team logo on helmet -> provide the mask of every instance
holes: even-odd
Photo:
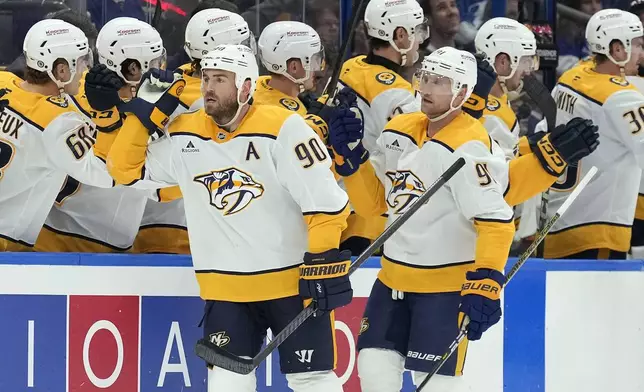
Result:
[[[500,102],[497,100],[492,98],[488,98],[487,106],[487,110],[491,111],[495,111],[499,109],[501,106]]]
[[[381,83],[386,85],[390,85],[394,83],[396,77],[393,73],[387,72],[382,72],[376,75],[376,80]]]
[[[620,86],[625,87],[629,86],[630,84],[628,81],[619,77],[612,77],[608,80],[611,82]]]
[[[289,110],[294,111],[295,111],[299,110],[300,106],[298,102],[293,99],[289,98],[283,98],[279,100],[280,104],[282,105]]]
[[[51,103],[58,106],[64,108],[68,108],[69,104],[66,98],[62,96],[51,96],[46,99],[46,100]]]
[[[234,167],[218,170],[196,176],[193,180],[204,185],[208,191],[210,196],[210,204],[222,212],[225,216],[234,214],[241,211],[249,205],[253,200],[261,197],[264,193],[264,189],[263,185],[258,183],[248,174]]]
[[[387,172],[386,175],[392,182],[392,186],[387,197],[387,203],[391,208],[395,209],[395,214],[402,214],[411,206],[413,202],[425,192],[425,187],[422,181],[412,172],[408,170],[403,170],[395,172]]]

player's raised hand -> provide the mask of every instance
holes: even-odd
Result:
[[[340,251],[337,249],[332,249],[325,252],[319,253],[305,253],[303,260],[304,262],[300,267],[299,294],[305,299],[313,299],[317,304],[317,309],[324,311],[329,311],[346,305],[350,303],[353,297],[353,292],[348,274],[350,266],[351,251]]]
[[[505,283],[505,277],[501,272],[490,269],[478,269],[475,271],[466,272],[466,280],[462,286],[460,311],[469,319],[467,338],[471,341],[479,340],[484,332],[488,330],[493,325],[500,321],[502,313],[500,298],[501,289]]]
[[[465,112],[477,119],[481,117],[485,108],[488,96],[497,79],[497,75],[491,65],[485,60],[485,56],[481,54],[477,54],[475,57],[477,61],[477,82],[470,97],[462,107]]]
[[[553,131],[548,133],[542,132],[536,132],[528,137],[529,144],[532,151],[539,159],[544,169],[552,175],[557,176],[561,175],[567,164],[574,164],[584,157],[594,152],[600,143],[599,138],[598,127],[590,120],[577,117],[570,120],[567,124],[557,126]]]
[[[110,70],[103,64],[97,64],[88,71],[85,77],[85,94],[90,105],[94,109],[100,111],[106,111],[118,105],[121,101],[119,95],[119,91],[126,83],[114,72]]]

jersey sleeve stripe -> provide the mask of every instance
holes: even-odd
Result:
[[[171,137],[180,136],[189,136],[198,138],[205,141],[209,141],[213,139],[212,138],[201,135],[195,133],[187,132],[171,132],[169,133]]]
[[[388,261],[392,263],[417,269],[439,269],[457,266],[471,264],[476,263],[472,260],[459,262],[436,265],[423,265],[411,264],[400,261],[392,258],[386,255],[385,251],[383,249],[383,257]]]
[[[277,136],[271,134],[257,133],[243,133],[233,136],[233,140],[234,138],[243,137],[263,137],[275,140],[276,138],[277,140]]]
[[[108,243],[88,237],[79,234],[73,233],[63,232],[45,224],[43,227],[59,235],[71,237],[76,238],[93,243],[95,243],[116,251],[124,252],[129,250],[132,246],[124,247],[126,248],[117,247]]]
[[[204,270],[195,270],[195,273],[199,274],[203,274],[214,273],[225,275],[259,275],[268,273],[272,273],[285,271],[293,268],[300,265],[303,262],[299,261],[297,263],[287,266],[279,268],[265,270],[248,272],[238,271],[229,271],[212,269]]]
[[[307,215],[325,214],[326,215],[337,215],[343,212],[347,207],[349,203],[348,201],[342,208],[336,211],[326,212],[328,211],[317,211],[303,212],[302,214],[306,216]]]
[[[43,130],[44,132],[44,127],[43,127],[32,121],[14,109],[10,106],[6,106],[5,110],[10,109],[11,113],[21,118],[26,122],[38,129],[42,132]]]
[[[575,225],[570,226],[559,230],[551,230],[550,233],[551,234],[561,233],[570,230],[590,225],[604,225],[609,226],[620,227],[631,228],[632,226],[633,225],[625,224],[620,224],[612,222],[600,221],[595,221],[593,222],[583,223]]]
[[[474,218],[475,221],[485,222],[498,223],[504,223],[502,224],[512,223],[514,220],[514,216],[513,216],[509,219],[502,219],[482,218]]]
[[[33,247],[34,245],[35,244],[30,244],[24,241],[15,239],[5,235],[1,234],[0,233],[0,238],[14,243],[22,245],[28,247]]]
[[[603,106],[603,103],[583,93],[564,83],[560,82],[559,81],[559,85],[568,89],[588,100],[600,106]]]
[[[435,139],[431,139],[428,141],[435,143],[436,143],[444,147],[445,148],[449,151],[453,153],[455,151],[450,146],[443,142],[439,140]]]
[[[386,133],[391,133],[404,137],[408,139],[414,143],[414,145],[418,146],[418,144],[416,140],[411,136],[405,133],[398,131],[394,129],[386,129],[382,131],[384,132],[382,133],[388,132]]]

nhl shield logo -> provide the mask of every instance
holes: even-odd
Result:
[[[411,206],[413,202],[425,192],[425,187],[422,181],[412,172],[408,170],[403,170],[395,172],[387,172],[386,175],[392,182],[392,186],[388,194],[386,202],[391,208],[395,209],[395,214],[402,214]]]
[[[264,193],[264,189],[263,185],[258,183],[248,174],[236,168],[235,167],[218,170],[196,176],[193,180],[204,185],[209,193],[211,205],[223,212],[225,216],[234,214],[241,211],[249,205],[253,200],[261,197]]]

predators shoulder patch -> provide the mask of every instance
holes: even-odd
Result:
[[[51,96],[46,98],[47,101],[53,104],[63,108],[66,108],[70,105],[65,97],[55,96]]]
[[[280,98],[279,103],[285,107],[287,109],[293,111],[298,111],[300,107],[299,103],[293,99],[289,98]]]
[[[390,85],[393,84],[396,79],[396,77],[393,73],[389,72],[381,72],[376,75],[376,80],[381,83],[386,85]]]
[[[488,98],[487,104],[486,106],[488,111],[494,111],[498,110],[501,106],[500,102],[497,100],[493,98]]]
[[[611,82],[620,86],[625,87],[629,86],[630,84],[628,81],[619,77],[612,77],[608,80]]]

